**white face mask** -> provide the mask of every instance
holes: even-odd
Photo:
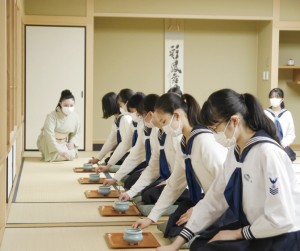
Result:
[[[65,115],[69,115],[69,114],[73,113],[75,108],[73,107],[62,107],[62,111]]]
[[[120,107],[120,110],[121,114],[126,115],[128,112],[122,107]]]
[[[271,106],[275,108],[279,107],[282,101],[282,99],[280,98],[270,98],[270,102]]]
[[[230,120],[229,120],[224,130],[225,131],[214,133],[215,138],[217,142],[225,147],[230,147],[236,144],[236,140],[235,136],[236,128],[238,127],[235,127],[233,135],[231,138],[227,138],[227,135],[226,137],[225,132],[230,122]]]
[[[146,122],[144,119],[144,124],[147,128],[151,128],[155,127],[152,121],[152,120],[151,118],[150,122]]]
[[[139,123],[141,121],[141,117],[138,115],[136,114],[138,113],[130,113],[130,115],[133,121],[137,123]]]
[[[182,134],[181,123],[180,119],[179,122],[179,124],[177,128],[175,129],[174,130],[171,126],[174,116],[174,113],[171,119],[169,124],[165,126],[163,126],[163,130],[166,134],[171,136],[173,137],[177,137]]]

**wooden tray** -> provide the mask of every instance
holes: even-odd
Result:
[[[86,197],[89,198],[119,198],[120,193],[124,191],[112,190],[111,190],[110,194],[109,194],[105,196],[99,193],[98,190],[88,190],[84,192]]]
[[[107,233],[105,234],[105,238],[107,241],[110,248],[120,248],[124,249],[143,248],[156,248],[160,246],[159,242],[156,239],[151,232],[143,232],[143,240],[137,244],[135,245],[131,245],[124,240],[123,237],[123,233]]]
[[[78,181],[80,184],[103,184],[103,181],[106,179],[102,177],[101,176],[100,180],[95,182],[96,181],[90,181],[88,177],[82,177],[84,178],[79,178]]]
[[[90,170],[86,170],[82,167],[76,167],[72,169],[74,170],[73,171],[77,173],[93,173],[94,172],[95,173],[96,172],[96,168],[94,167]]]
[[[109,206],[108,205],[104,206],[100,206],[99,208],[99,211],[102,216],[138,216],[141,214],[135,205],[129,205],[129,208],[126,212],[122,213],[121,213],[115,210],[113,206]]]

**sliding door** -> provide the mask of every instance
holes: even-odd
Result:
[[[25,81],[26,90],[25,109],[25,150],[37,150],[36,141],[43,125],[47,114],[54,110],[58,103],[62,89],[69,89],[75,97],[75,109],[79,115],[81,122],[80,149],[85,150],[84,140],[85,128],[85,27],[40,26],[26,26],[25,53],[26,62],[25,63],[26,68],[25,72],[26,76]]]

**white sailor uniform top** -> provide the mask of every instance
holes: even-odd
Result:
[[[139,127],[138,136],[135,146],[131,148],[130,153],[122,164],[119,170],[115,173],[114,178],[118,181],[122,180],[122,179],[132,171],[140,164],[144,161],[146,160],[146,156],[145,141],[150,137],[150,148],[152,144],[153,144],[157,137],[157,132],[158,128],[152,128],[150,135],[150,136],[145,136],[144,129],[144,127]]]
[[[265,238],[274,236],[289,232],[298,231],[300,228],[300,190],[292,164],[287,155],[280,146],[263,131],[259,131],[248,142],[240,158],[238,154],[238,147],[233,147],[229,150],[227,158],[224,164],[224,169],[213,183],[203,200],[199,201],[194,208],[192,215],[180,235],[188,241],[197,233],[203,231],[219,218],[225,211],[228,207],[224,192],[233,174],[238,167],[241,171],[242,186],[241,195],[241,208],[249,224],[243,227],[242,234],[245,239],[261,238]]]
[[[131,148],[133,131],[132,130],[131,117],[128,115],[120,115],[121,117],[119,124],[119,128],[116,124],[114,120],[111,131],[102,148],[99,152],[96,157],[97,159],[102,160],[105,156],[108,153],[113,150],[115,150],[114,151],[108,162],[109,164],[113,165],[119,161],[130,149]],[[118,145],[118,131],[121,138],[121,141]]]
[[[134,185],[132,186],[130,190],[126,192],[131,199],[133,197],[141,191],[147,186],[157,180],[160,176],[160,153],[161,147],[158,140],[159,134],[158,136],[151,146],[152,148],[152,153],[150,161],[148,166],[142,173],[140,177]],[[166,158],[167,163],[171,173],[172,173],[174,167],[176,150],[178,148],[182,134],[178,137],[173,137],[166,135],[165,142],[163,148]],[[158,130],[157,133],[161,133]]]
[[[266,108],[265,113],[276,125],[276,119],[278,119],[282,129],[282,137],[280,137],[282,146],[285,147],[291,145],[294,141],[296,136],[295,135],[295,129],[293,119],[291,112],[285,109],[282,109],[278,115],[276,116],[272,110],[273,109],[267,109]]]
[[[190,157],[196,178],[205,194],[219,172],[223,167],[227,152],[227,149],[215,141],[215,139],[212,133],[202,133],[195,137],[191,151]],[[180,144],[178,145],[176,150],[175,161],[175,165],[171,174],[166,183],[166,185],[155,205],[148,216],[152,221],[156,222],[168,207],[172,205],[183,192],[187,185],[185,170],[185,163]]]

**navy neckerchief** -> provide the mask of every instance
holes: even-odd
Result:
[[[123,115],[119,115],[119,117],[115,120],[115,124],[117,128],[117,144],[120,144],[122,140],[119,128],[121,119]]]
[[[144,129],[145,140],[145,144],[146,160],[146,161],[148,165],[151,157],[151,149],[150,140],[150,136],[152,129],[153,128],[149,128],[145,126]]]
[[[267,111],[274,117],[274,121],[277,128],[277,135],[280,140],[282,140],[283,136],[283,132],[281,124],[280,125],[279,119],[287,110],[285,109],[281,110],[279,114],[276,116],[271,109],[270,109],[265,110]]]
[[[160,130],[159,131],[158,135],[158,139],[160,146],[159,164],[160,176],[160,178],[164,179],[162,180],[167,180],[170,176],[171,175],[168,163],[167,162],[166,156],[165,153],[164,148],[166,137],[166,133]]]
[[[132,138],[132,148],[134,146],[137,140],[138,135],[137,131],[137,127],[138,123],[133,121],[132,122],[134,129],[133,135]]]
[[[229,206],[236,218],[240,220],[241,223],[245,226],[250,225],[244,213],[243,208],[242,199],[243,195],[243,191],[242,174],[241,167],[236,167],[230,178],[228,183],[224,191],[224,195],[227,202]],[[243,163],[247,155],[252,147],[258,144],[264,143],[266,142],[274,144],[281,148],[281,146],[274,140],[264,131],[260,130],[260,131],[256,132],[254,136],[249,140],[244,149],[241,156],[239,156],[239,148],[236,144],[234,151],[235,158],[238,162]]]
[[[192,166],[191,158],[191,154],[193,143],[194,140],[196,136],[202,133],[212,133],[211,131],[202,125],[197,125],[192,129],[190,137],[186,145],[185,139],[184,135],[181,142],[181,149],[184,155],[185,161],[185,165],[186,177],[189,190],[190,198],[195,204],[201,199],[202,199],[204,195],[202,191],[202,189],[198,181],[197,181],[195,173]]]

